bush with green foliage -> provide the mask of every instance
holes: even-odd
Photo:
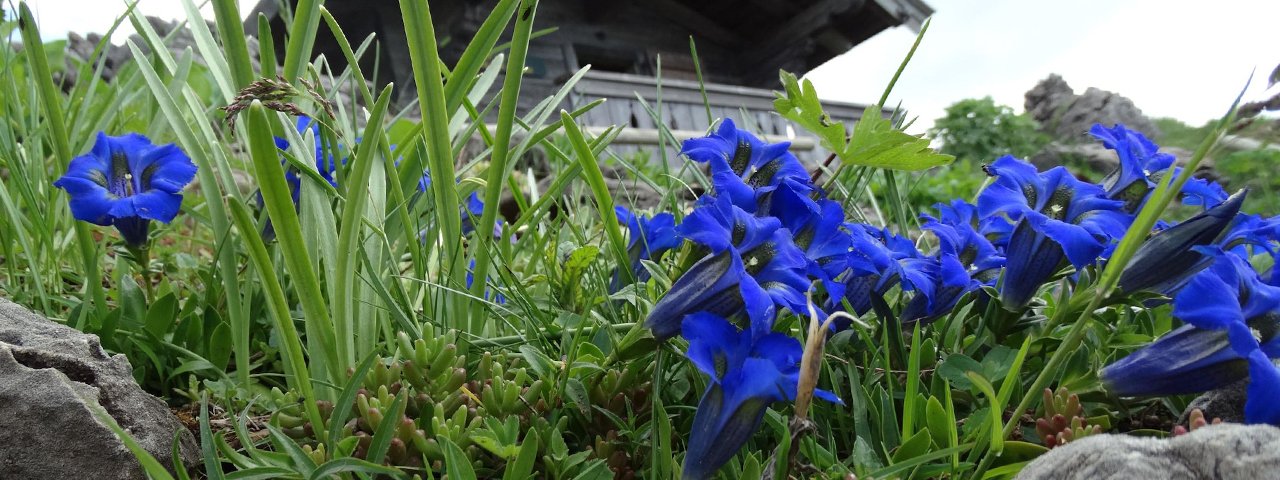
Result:
[[[1047,137],[1039,132],[1037,123],[1024,114],[1016,114],[1011,107],[996,104],[990,96],[979,99],[967,99],[956,102],[947,108],[943,117],[936,120],[929,132],[931,136],[941,143],[940,151],[954,156],[958,159],[988,163],[1003,155],[1013,155],[1021,158],[1035,153],[1048,141]]]

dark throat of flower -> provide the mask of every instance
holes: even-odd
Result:
[[[1060,187],[1054,191],[1041,211],[1041,213],[1052,219],[1061,221],[1066,218],[1073,195],[1070,189],[1065,187]]]
[[[125,197],[132,196],[135,192],[135,180],[129,168],[127,154],[121,151],[113,151],[111,154],[111,169],[108,190],[114,195],[118,197]]]
[[[754,276],[764,269],[774,257],[776,254],[776,245],[772,242],[766,242],[747,252],[742,255],[743,265],[747,273]]]
[[[731,170],[740,176],[744,174],[750,160],[752,152],[751,144],[746,139],[740,139],[737,144],[735,151],[730,163]]]

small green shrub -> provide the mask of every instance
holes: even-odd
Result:
[[[988,162],[1007,154],[1024,157],[1034,153],[1048,141],[1047,137],[1038,132],[1038,124],[1027,116],[1015,113],[1011,107],[996,104],[990,96],[979,99],[967,99],[956,102],[946,109],[945,116],[937,120],[928,133],[942,143],[941,152],[954,155],[958,158],[981,162]]]

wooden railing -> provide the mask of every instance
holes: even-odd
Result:
[[[697,82],[664,79],[661,84],[661,121],[680,140],[703,135],[708,126],[708,104],[712,119],[731,118],[741,127],[762,135],[770,142],[792,141],[791,149],[801,160],[811,164],[820,162],[828,153],[820,150],[815,137],[773,111],[774,93],[770,90],[718,84],[705,84],[706,100]],[[622,126],[626,128],[614,143],[613,150],[623,155],[643,150],[652,151],[659,143],[659,134],[653,117],[658,107],[658,80],[653,77],[607,72],[588,72],[575,86],[569,100],[570,106],[575,108],[601,98],[607,101],[586,113],[580,121],[591,127]],[[824,109],[833,119],[843,121],[851,127],[864,111],[863,105],[840,102],[824,102]],[[679,145],[673,145],[667,157],[675,160]]]

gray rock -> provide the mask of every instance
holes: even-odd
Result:
[[[66,91],[70,91],[77,80],[78,71],[81,63],[90,62],[90,68],[95,68],[100,58],[92,54],[102,39],[101,34],[91,33],[83,36],[74,32],[68,34],[66,48],[66,67],[55,80]],[[147,21],[174,57],[179,60],[188,48],[192,49],[193,61],[202,65],[206,65],[197,48],[193,33],[185,27],[185,23],[177,20],[165,20],[157,17],[147,16]],[[127,45],[115,45],[108,42],[104,47],[100,55],[105,58],[99,79],[105,82],[110,82],[124,66],[133,61],[133,56]],[[256,71],[259,65],[259,46],[256,38],[247,35],[246,40],[251,62]],[[128,37],[145,53],[150,53],[150,48],[139,33]],[[210,21],[206,24],[216,40],[218,34],[217,25]]]
[[[1203,427],[1188,434],[1168,439],[1109,434],[1090,436],[1051,450],[1028,464],[1016,478],[1020,480],[1129,479],[1193,480],[1200,479],[1280,479],[1280,428],[1264,425],[1221,424]]]
[[[1206,392],[1193,400],[1186,408],[1179,420],[1179,424],[1186,425],[1192,410],[1199,409],[1204,414],[1206,421],[1213,421],[1213,419],[1218,418],[1225,422],[1231,422],[1240,423],[1244,421],[1244,412],[1247,395],[1248,380],[1245,379],[1213,391]]]
[[[1151,138],[1159,135],[1158,129],[1131,100],[1119,94],[1091,87],[1078,96],[1060,76],[1052,74],[1025,94],[1024,110],[1041,125],[1041,130],[1057,140],[1072,144],[1088,142],[1087,131],[1096,123],[1107,125],[1123,124],[1127,127],[1141,132]]]
[[[61,325],[0,298],[0,479],[55,478],[144,479],[145,475],[136,459],[110,429],[100,422],[85,402],[96,402],[147,451],[165,465],[172,466],[172,446],[176,434],[179,438],[180,454],[185,465],[189,467],[199,464],[200,457],[195,439],[160,400],[144,392],[134,381],[130,364],[123,355],[108,355],[101,347],[98,337]]]

